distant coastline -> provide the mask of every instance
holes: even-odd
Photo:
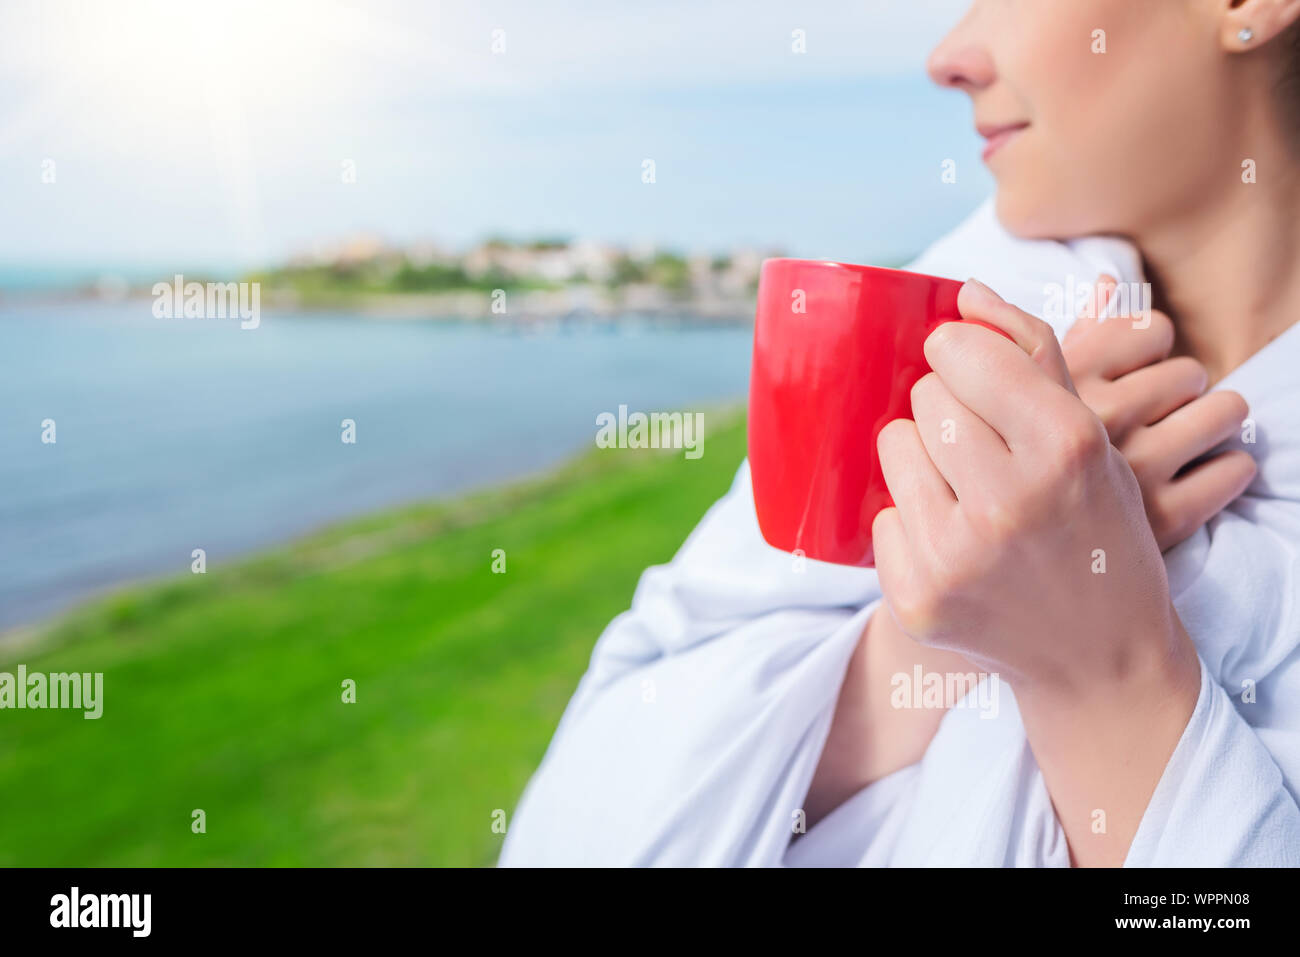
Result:
[[[330,307],[341,304],[358,313],[383,317],[450,316],[472,319],[528,320],[573,318],[610,319],[627,315],[741,321],[751,317],[761,263],[779,250],[741,249],[719,254],[686,254],[650,246],[626,247],[593,241],[550,238],[523,240],[492,238],[457,252],[428,242],[396,247],[370,237],[360,237],[292,258],[284,265],[243,277],[260,284],[264,302],[273,308]]]
[[[761,262],[784,254],[777,248],[742,248],[720,253],[684,253],[652,246],[624,246],[583,240],[537,239],[522,241],[494,238],[457,252],[428,242],[394,247],[372,237],[359,237],[295,256],[277,266],[256,270],[204,269],[93,273],[65,271],[62,284],[53,271],[34,272],[29,283],[0,269],[0,304],[29,301],[118,301],[150,298],[158,284],[174,284],[178,275],[187,283],[257,283],[262,306],[283,313],[342,313],[375,319],[426,319],[528,326],[557,323],[595,326],[636,322],[734,325],[752,322]]]

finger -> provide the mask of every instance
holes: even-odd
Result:
[[[1112,440],[1117,442],[1136,427],[1152,425],[1203,394],[1208,384],[1208,375],[1204,367],[1196,360],[1184,356],[1157,362],[1122,376],[1114,381],[1101,383],[1095,396],[1089,395],[1089,404],[1106,425]]]
[[[931,521],[945,514],[955,506],[956,499],[951,489],[927,454],[914,421],[909,419],[895,419],[882,428],[877,441],[877,450],[886,485],[898,511],[909,538],[924,537],[928,532]]]
[[[1038,447],[1054,426],[1082,415],[1095,418],[1079,399],[1050,376],[1023,351],[1012,343],[972,324],[953,322],[942,324],[931,333],[924,344],[925,355],[931,367],[956,399],[991,427],[1003,440],[1012,453]]]
[[[900,595],[911,573],[911,560],[907,537],[900,514],[896,506],[881,510],[872,522],[872,544],[879,583],[887,601],[895,600],[895,596]]]
[[[916,383],[911,392],[912,413],[918,433],[928,455],[958,500],[964,500],[984,486],[1006,466],[1009,452],[1003,439],[981,419],[958,401],[935,373],[929,373]]]
[[[1257,472],[1257,464],[1250,454],[1242,450],[1233,450],[1221,454],[1197,466],[1172,481],[1158,488],[1148,506],[1153,526],[1162,528],[1159,544],[1162,551],[1180,543],[1239,497],[1247,488]]]
[[[1081,307],[1073,323],[1063,338],[1063,342],[1068,344],[1080,339],[1087,334],[1088,330],[1100,322],[1107,304],[1117,285],[1117,280],[1111,275],[1103,273],[1097,279],[1086,302]],[[1077,369],[1072,363],[1071,368]]]
[[[958,310],[964,319],[984,322],[1004,332],[1038,365],[1056,381],[1073,393],[1074,387],[1060,345],[1050,325],[1006,302],[987,286],[972,278],[963,286],[958,297]]]
[[[1070,368],[1077,374],[1091,374],[1104,378],[1113,379],[1161,360],[1167,358],[1174,344],[1175,332],[1173,324],[1167,315],[1152,309],[1149,322],[1137,327],[1133,323],[1111,319],[1101,322],[1081,320],[1085,327],[1084,331],[1070,340],[1069,355]]]
[[[1082,317],[1102,320],[1106,315],[1107,306],[1118,284],[1117,278],[1104,272],[1098,278],[1095,284],[1091,301],[1088,307],[1091,311],[1089,315]]]
[[[1137,432],[1126,445],[1124,452],[1131,462],[1140,462],[1145,477],[1159,480],[1171,477],[1182,468],[1234,436],[1249,413],[1245,400],[1237,393],[1229,391],[1214,391],[1182,407],[1155,424]]]

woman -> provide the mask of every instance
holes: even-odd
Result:
[[[996,220],[981,213],[912,268],[982,275],[962,288],[960,312],[1003,329],[1013,342],[973,325],[945,324],[925,344],[933,372],[913,392],[914,419],[892,422],[879,436],[880,459],[895,503],[872,526],[879,573],[794,563],[760,543],[745,470],[667,568],[647,570],[630,611],[609,627],[511,826],[502,863],[919,864],[1300,864],[1300,612],[1300,438],[1295,421],[1300,300],[1300,163],[1297,0],[978,0],[930,58],[933,79],[969,95],[997,185]],[[1084,318],[1059,345],[1049,326],[1000,296],[1022,279],[1099,281],[1094,309],[1139,276],[1123,250],[1136,251],[1164,312],[1144,324]],[[971,676],[978,684],[958,703],[896,693],[910,675]],[[938,440],[950,421],[960,440]],[[1099,247],[1096,234],[1125,238]]]

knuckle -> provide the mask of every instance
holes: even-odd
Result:
[[[984,541],[995,544],[1011,541],[1017,536],[1022,527],[1019,510],[1003,498],[996,496],[986,496],[970,514],[970,519]],[[957,584],[950,581],[949,586]]]
[[[1068,472],[1072,472],[1092,464],[1105,454],[1109,445],[1109,439],[1101,420],[1089,411],[1085,414],[1076,413],[1061,425],[1055,437],[1054,453],[1056,466]]]
[[[1026,314],[1028,334],[1032,343],[1035,347],[1042,347],[1049,344],[1057,344],[1057,339],[1053,327],[1047,322],[1037,317]]]
[[[889,604],[899,624],[906,633],[920,641],[933,629],[938,617],[938,602],[937,593],[934,589],[912,585],[895,592],[890,598]]]

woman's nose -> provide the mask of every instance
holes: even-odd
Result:
[[[987,48],[970,35],[963,21],[931,53],[927,61],[927,71],[932,80],[938,85],[967,91],[984,88],[992,84],[996,76],[993,60]]]

